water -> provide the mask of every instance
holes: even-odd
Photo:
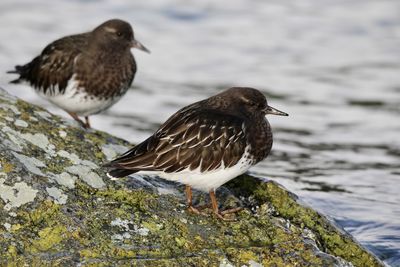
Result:
[[[90,29],[107,19],[117,17],[130,21],[134,26],[137,39],[153,51],[150,55],[134,50],[139,67],[133,89],[115,106],[105,114],[91,117],[93,126],[134,142],[140,142],[156,129],[160,123],[182,106],[204,98],[232,85],[244,85],[259,88],[267,95],[271,105],[289,113],[290,117],[269,117],[275,133],[274,149],[269,158],[252,169],[253,173],[274,179],[299,195],[312,206],[334,219],[387,264],[400,267],[400,137],[400,1],[392,0],[312,0],[294,1],[270,0],[190,1],[186,0],[108,1],[55,1],[1,0],[0,8],[0,86],[29,101],[43,105],[58,114],[66,114],[52,107],[25,87],[6,84],[12,77],[4,73],[18,63],[25,63],[34,56],[49,42],[61,36]]]

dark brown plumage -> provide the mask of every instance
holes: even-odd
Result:
[[[190,105],[180,110],[170,117],[153,135],[118,158],[104,166],[110,167],[109,176],[118,178],[140,171],[152,171],[163,174],[163,178],[180,182],[186,184],[189,207],[192,211],[196,210],[191,205],[191,187],[209,192],[215,208],[216,204],[214,190],[224,183],[243,173],[249,168],[266,157],[272,148],[272,134],[270,126],[265,117],[265,114],[288,115],[268,106],[267,101],[263,94],[256,89],[239,87],[234,87],[207,99]],[[214,209],[215,213],[221,218],[219,211]]]
[[[41,54],[25,65],[15,67],[15,70],[8,72],[19,74],[19,77],[10,83],[28,82],[39,94],[66,111],[83,125],[89,127],[87,116],[101,112],[114,104],[126,93],[132,82],[136,72],[136,63],[130,49],[135,47],[148,52],[146,48],[134,39],[133,31],[129,23],[118,19],[114,19],[105,22],[97,27],[93,31],[64,37],[47,45]],[[78,115],[86,116],[87,124],[83,123],[78,117]]]

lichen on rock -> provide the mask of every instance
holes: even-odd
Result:
[[[380,262],[343,231],[334,226],[322,216],[310,208],[299,204],[295,196],[275,183],[263,181],[247,175],[238,178],[218,190],[222,207],[241,205],[245,208],[236,215],[235,221],[229,222],[220,221],[212,216],[198,216],[186,212],[182,185],[138,174],[116,181],[109,181],[100,165],[129,148],[130,143],[99,131],[82,129],[73,122],[53,115],[42,109],[11,96],[0,88],[0,265],[31,266],[64,265],[101,265],[192,266],[382,266]],[[196,199],[207,200],[207,195],[195,191]]]

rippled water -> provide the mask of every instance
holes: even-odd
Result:
[[[109,1],[27,1],[1,0],[0,6],[0,85],[12,93],[32,102],[42,104],[58,114],[66,114],[50,106],[25,87],[6,84],[12,78],[4,72],[18,63],[25,63],[34,56],[49,42],[61,36],[90,29],[106,19],[117,17],[130,21],[134,26],[137,38],[153,51],[150,55],[134,51],[139,67],[133,88],[121,102],[104,114],[92,117],[93,126],[135,142],[141,141],[156,129],[158,125],[179,108],[194,101],[202,99],[233,85],[242,85],[260,88],[267,96],[271,105],[289,113],[290,117],[269,117],[275,133],[274,149],[269,158],[252,169],[253,173],[276,180],[298,194],[315,208],[330,216],[390,266],[400,266],[400,66],[400,2],[396,0],[311,0],[295,1],[269,0],[191,1],[185,0]]]

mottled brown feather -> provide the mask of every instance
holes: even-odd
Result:
[[[44,48],[41,54],[25,65],[15,67],[15,70],[9,73],[19,73],[20,77],[11,83],[18,83],[26,81],[34,88],[45,95],[63,94],[67,88],[68,84],[72,77],[78,82],[78,87],[83,89],[88,96],[94,96],[100,99],[123,95],[130,86],[134,78],[136,70],[136,63],[130,51],[130,41],[126,40],[120,41],[115,41],[107,35],[101,27],[107,27],[107,25],[112,25],[123,28],[132,39],[134,35],[129,24],[118,20],[111,20],[102,24],[93,31],[64,37],[51,43]]]
[[[145,141],[113,161],[104,166],[113,168],[108,173],[115,178],[127,173],[119,170],[127,170],[131,173],[143,170],[156,171],[162,171],[166,173],[177,172],[185,170],[199,170],[203,172],[213,171],[222,167],[227,168],[232,167],[237,164],[241,158],[245,157],[243,171],[265,158],[271,150],[273,140],[270,126],[265,116],[272,108],[268,106],[267,101],[261,92],[253,88],[233,87],[219,94],[188,106],[180,110],[172,116],[160,127],[158,131]],[[269,114],[287,115],[281,112]]]
[[[133,170],[145,170],[171,172],[186,169],[194,170],[200,167],[200,171],[210,171],[220,168],[226,152],[230,155],[229,164],[236,162],[241,158],[246,145],[242,128],[243,121],[238,117],[216,113],[210,111],[196,110],[182,117],[177,113],[166,122],[160,128],[153,136],[118,159],[112,162],[111,165]],[[242,136],[243,140],[236,143],[232,143],[228,146],[220,146],[229,144],[227,141],[229,133],[235,136]],[[218,141],[211,139],[213,135],[219,137]],[[146,146],[146,151],[141,150]],[[152,142],[154,145],[147,145]],[[225,167],[229,163],[224,163]],[[226,127],[218,127],[222,125]]]
[[[52,94],[60,92],[63,93],[69,81],[73,74],[73,70],[74,60],[77,55],[81,53],[82,49],[87,45],[87,39],[88,34],[79,34],[65,37],[55,41],[45,47],[41,54],[33,59],[32,61],[25,65],[21,66],[16,66],[16,71],[21,75],[17,80],[13,81],[15,83],[23,81],[27,81],[36,89],[46,94]]]

